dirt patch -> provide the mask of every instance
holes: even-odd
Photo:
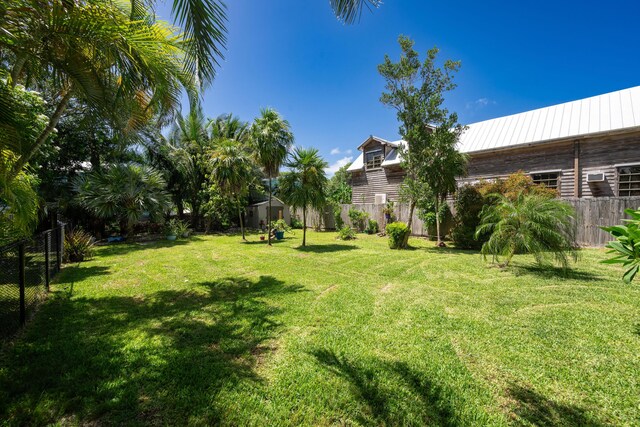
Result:
[[[392,286],[392,284],[388,284],[386,285],[380,289],[380,292],[384,293],[388,293],[391,292]]]

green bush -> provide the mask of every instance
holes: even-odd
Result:
[[[379,231],[379,226],[377,221],[372,219],[369,219],[368,221],[368,225],[366,229],[366,233],[369,234],[377,234]]]
[[[351,221],[353,227],[357,228],[358,232],[364,232],[367,226],[367,221],[369,217],[369,214],[363,211],[354,208],[350,208],[348,214]]]
[[[614,236],[617,240],[609,242],[606,246],[610,250],[606,253],[615,254],[613,258],[601,262],[611,264],[619,263],[627,268],[623,276],[623,280],[627,283],[631,282],[640,268],[640,210],[626,209],[625,213],[632,217],[623,221],[627,224],[608,227],[601,227],[604,231],[608,232]]]
[[[291,228],[296,229],[301,229],[303,228],[303,224],[301,220],[296,216],[291,218]]]
[[[344,226],[344,222],[341,216],[342,209],[340,204],[335,203],[331,203],[331,207],[332,207],[335,225],[336,230],[341,230]]]
[[[476,229],[480,224],[480,214],[483,208],[486,203],[485,199],[475,186],[467,185],[461,188],[456,192],[455,205],[456,214],[454,220],[454,224],[451,233],[451,237],[456,247],[466,249],[480,249],[483,244],[487,239],[487,236],[480,236],[477,240],[475,236]]]
[[[356,234],[355,232],[352,228],[348,226],[344,226],[339,230],[337,238],[341,240],[352,240],[356,238]]]
[[[389,247],[392,249],[403,249],[407,247],[407,243],[410,232],[410,230],[406,223],[402,222],[395,222],[387,225],[386,228],[386,232],[389,237]]]
[[[284,220],[285,219],[280,219],[272,223],[272,229],[276,230],[277,231],[282,231],[287,232],[293,234],[292,229]]]
[[[94,238],[89,233],[79,228],[71,229],[65,235],[63,260],[65,263],[70,262],[80,262],[90,258],[93,256]]]

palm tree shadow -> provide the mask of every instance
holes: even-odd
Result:
[[[336,355],[333,351],[318,349],[309,353],[316,358],[317,362],[331,373],[348,381],[352,387],[354,395],[367,407],[363,414],[356,417],[359,423],[365,425],[404,425],[415,424],[418,419],[425,425],[456,426],[461,424],[455,419],[449,400],[440,388],[420,373],[416,372],[405,363],[399,362],[388,362],[376,359],[373,364],[373,368],[368,368],[345,357]],[[414,399],[419,401],[419,405],[403,405],[394,392],[388,385],[388,380],[381,380],[380,378],[390,376],[402,387],[408,389]]]
[[[299,246],[294,249],[302,252],[321,253],[327,253],[356,250],[360,248],[354,245],[344,244],[334,243],[336,244],[323,244],[317,245],[313,244],[305,246]]]
[[[552,279],[559,279],[576,280],[588,282],[598,282],[603,281],[606,279],[599,275],[584,271],[570,268],[564,269],[560,267],[549,265],[539,265],[535,264],[521,265],[512,265],[510,267],[516,276],[527,275],[532,275],[543,278]]]
[[[264,357],[274,350],[282,326],[277,319],[282,312],[281,304],[273,304],[272,300],[305,290],[301,285],[288,285],[270,276],[262,276],[255,280],[233,277],[198,284],[194,290],[166,290],[142,296],[111,296],[100,298],[79,297],[71,298],[63,291],[54,294],[27,328],[25,336],[0,359],[0,370],[13,373],[0,376],[0,419],[11,419],[18,425],[54,424],[62,419],[73,419],[80,424],[221,424],[225,417],[214,399],[220,390],[242,383],[258,388],[265,386],[256,369]],[[37,402],[44,399],[51,411],[34,411],[28,402]]]
[[[553,401],[531,389],[517,384],[511,384],[507,390],[507,395],[516,402],[513,413],[519,423],[546,427],[559,426],[572,426],[599,427],[605,425],[586,413],[584,409],[570,405],[560,403]]]
[[[203,239],[198,236],[191,236],[187,238],[171,241],[164,239],[147,241],[129,242],[123,242],[103,244],[98,245],[100,257],[116,256],[125,255],[132,252],[136,252],[144,250],[149,251],[177,246],[183,246],[196,241],[202,241]]]

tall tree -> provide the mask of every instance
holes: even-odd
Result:
[[[325,172],[325,168],[329,165],[319,154],[317,149],[313,148],[306,149],[297,147],[293,153],[291,160],[285,164],[291,170],[283,173],[280,180],[280,193],[286,203],[295,208],[301,208],[303,211],[303,237],[302,246],[306,246],[306,216],[308,208],[322,209],[326,202],[325,194],[328,181]]]
[[[255,119],[251,131],[254,150],[257,163],[263,168],[264,172],[268,179],[268,212],[267,216],[268,228],[268,244],[271,245],[271,221],[272,199],[273,192],[272,179],[278,176],[280,168],[286,160],[289,150],[293,144],[294,138],[289,122],[282,118],[278,112],[269,108],[261,110],[260,116]]]
[[[244,208],[244,202],[249,193],[250,186],[257,180],[256,169],[253,162],[253,159],[246,145],[239,141],[232,139],[223,139],[216,142],[215,148],[211,149],[209,162],[211,169],[211,178],[219,187],[225,196],[232,200],[236,206],[238,214],[238,218],[243,240],[246,240],[242,212]]]
[[[399,133],[407,143],[407,147],[399,147],[402,157],[402,165],[406,173],[403,192],[410,205],[409,228],[411,226],[414,209],[426,186],[430,189],[436,199],[436,213],[447,194],[455,189],[455,177],[465,173],[466,157],[456,151],[456,145],[463,128],[457,122],[457,113],[451,113],[444,106],[444,94],[456,87],[453,77],[460,67],[460,61],[446,60],[440,68],[436,62],[439,50],[435,48],[428,50],[424,63],[420,61],[419,54],[413,49],[414,41],[401,35],[398,39],[402,53],[399,62],[393,63],[387,54],[383,63],[378,66],[378,71],[385,80],[385,90],[380,99],[382,103],[395,109],[400,123]],[[440,244],[439,219],[437,223],[438,244]]]

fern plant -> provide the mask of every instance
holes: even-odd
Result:
[[[476,237],[489,236],[488,240],[482,245],[481,252],[486,259],[486,255],[492,255],[496,261],[500,256],[505,258],[504,266],[508,265],[515,254],[525,253],[532,254],[539,265],[554,260],[566,269],[570,259],[577,260],[578,253],[576,249],[575,238],[575,211],[568,203],[539,194],[526,194],[522,192],[512,199],[502,195],[493,195],[496,199],[496,203],[484,207],[481,213],[481,222],[476,231]]]
[[[615,254],[615,256],[602,262],[608,264],[621,264],[627,268],[623,276],[623,280],[628,284],[632,281],[640,269],[640,210],[626,209],[625,213],[631,217],[631,219],[624,219],[625,225],[619,225],[607,227],[601,227],[604,231],[608,232],[614,236],[617,240],[609,242],[606,246],[609,250],[607,253]]]

